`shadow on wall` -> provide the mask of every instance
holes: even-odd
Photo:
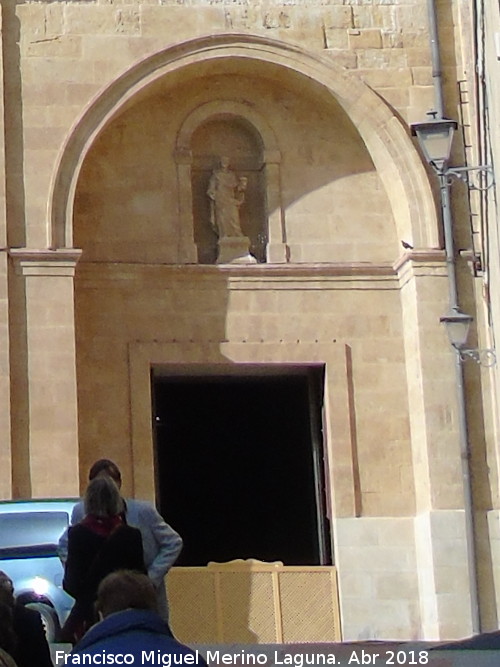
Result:
[[[319,85],[290,72],[279,71],[256,63],[250,73],[243,67],[240,75],[210,73],[210,66],[203,79],[186,67],[182,80],[165,78],[152,86],[147,97],[143,95],[100,135],[86,157],[77,186],[74,216],[75,246],[84,249],[83,260],[182,263],[191,261],[179,249],[179,195],[181,191],[175,157],[176,135],[184,120],[197,106],[216,100],[237,100],[260,114],[274,131],[281,154],[279,181],[280,206],[285,220],[284,237],[293,244],[338,244],[342,250],[336,260],[361,259],[359,248],[363,246],[363,261],[385,255],[392,260],[397,242],[389,203],[365,146],[352,123],[331,95]],[[265,195],[264,174],[259,171],[266,159],[251,128],[234,133],[234,127],[244,125],[244,119],[214,119],[192,135],[193,185],[192,202],[196,240],[203,236],[206,248],[199,261],[214,262],[206,185],[211,169],[223,150],[230,150],[242,175],[249,176],[249,189],[241,213],[243,224],[255,247],[259,242],[259,234],[265,234],[265,218],[275,213]]]

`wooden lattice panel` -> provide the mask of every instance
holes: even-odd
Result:
[[[206,643],[245,644],[329,642],[341,640],[339,619],[336,571],[334,567],[284,566],[280,563],[263,563],[253,560],[245,561],[241,560],[222,564],[212,563],[205,568],[199,567],[173,568],[167,578],[172,629],[177,637],[185,643]]]
[[[217,641],[217,627],[215,589],[215,574],[208,572],[206,568],[179,568],[171,569],[166,579],[168,591],[170,622],[174,635],[182,642],[189,643],[209,643]]]
[[[235,572],[221,571],[218,576],[222,614],[223,638],[223,643],[271,643],[279,641],[276,626],[277,621],[274,602],[274,594],[273,579],[270,573],[250,571],[244,572]]]
[[[332,568],[326,568],[322,571],[318,570],[312,571],[285,568],[279,574],[280,601],[282,626],[282,643],[303,642],[329,642],[338,641],[340,637],[335,572]]]

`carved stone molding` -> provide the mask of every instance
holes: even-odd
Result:
[[[74,276],[76,266],[82,254],[82,250],[73,248],[47,249],[13,248],[7,252],[13,261],[15,268],[17,274],[28,276]]]

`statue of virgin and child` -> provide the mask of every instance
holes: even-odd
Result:
[[[244,237],[240,222],[240,208],[244,201],[248,181],[246,177],[237,175],[230,167],[230,159],[224,155],[220,160],[220,166],[213,171],[209,181],[207,192],[210,202],[210,223],[220,239],[231,237]]]

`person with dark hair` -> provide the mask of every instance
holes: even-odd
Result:
[[[165,521],[152,504],[146,501],[127,498],[123,500],[124,507],[123,518],[127,525],[137,528],[141,531],[144,554],[144,560],[148,575],[155,586],[159,612],[163,619],[168,622],[168,608],[164,578],[180,554],[182,547],[182,540],[178,533],[169,525]],[[118,487],[121,488],[121,473],[119,467],[109,459],[100,459],[91,466],[89,473],[89,481],[102,476],[107,476],[114,480]],[[82,520],[84,516],[84,506],[81,501],[74,508],[70,522],[74,524]],[[67,554],[68,530],[61,537],[59,543],[59,555],[64,564]]]
[[[117,465],[112,461],[108,459],[99,459],[92,465],[89,471],[89,482],[95,478],[104,474],[112,478],[120,489],[122,481],[121,477],[121,473]]]
[[[70,527],[68,534],[68,551],[63,582],[63,587],[75,600],[75,604],[63,630],[63,638],[73,642],[81,637],[84,631],[96,621],[94,606],[98,585],[106,575],[116,570],[124,568],[145,572],[142,538],[139,529],[125,525],[122,517],[123,509],[123,502],[116,483],[107,475],[93,479],[89,484],[84,498],[85,518],[77,524]]]
[[[14,659],[18,667],[53,667],[50,651],[41,617],[37,611],[26,607],[15,600],[13,583],[10,577],[4,572],[0,570],[0,647]]]
[[[160,664],[167,664],[167,656],[171,657],[169,664],[181,664],[207,667],[205,660],[199,653],[180,643],[173,637],[168,626],[158,614],[157,609],[156,593],[153,584],[147,576],[129,571],[117,571],[107,576],[101,583],[98,589],[96,605],[102,620],[91,628],[73,650],[64,664],[83,664],[83,660],[92,661],[92,656],[108,656],[127,655],[127,665]]]
[[[146,610],[157,612],[157,605],[154,587],[149,579],[134,572],[122,570],[112,574],[105,578],[99,587],[96,607],[99,613],[104,617],[126,609],[135,609]],[[170,629],[166,626],[166,633],[171,634]]]
[[[0,648],[12,657],[17,647],[17,639],[13,624],[13,607],[9,604],[3,601],[0,601]]]

